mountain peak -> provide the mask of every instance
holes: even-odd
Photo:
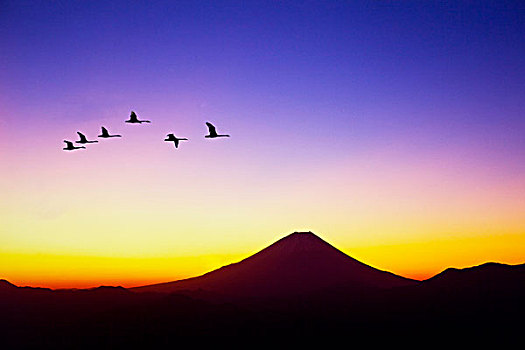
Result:
[[[325,245],[332,246],[318,236],[309,230],[308,232],[294,232],[278,240],[266,248],[267,249],[273,246],[278,245],[301,244],[314,246],[316,245],[327,246]]]
[[[296,231],[292,233],[288,236],[299,235],[311,235],[316,236],[313,232],[309,231]]]
[[[309,230],[308,232],[294,232],[282,238],[255,254],[240,262],[241,263],[257,260],[261,261],[264,260],[272,261],[273,264],[291,264],[299,260],[307,260],[306,263],[319,262],[330,257],[335,259],[335,257],[353,260],[360,265],[361,263],[351,258]]]
[[[311,231],[299,232],[296,231],[282,238],[276,242],[276,243],[280,241],[295,240],[300,240],[305,242],[310,241],[314,242],[315,241],[319,242],[318,243],[322,242],[326,243],[324,240]]]
[[[297,240],[306,241],[304,242],[311,240],[324,241],[318,236],[311,231],[303,232],[297,232],[297,231],[283,237],[274,243],[291,241],[292,240]]]

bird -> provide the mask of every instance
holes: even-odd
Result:
[[[102,126],[101,128],[102,130],[102,134],[100,135],[98,135],[98,137],[103,138],[117,137],[121,137],[121,135],[110,135],[106,128]]]
[[[148,120],[139,120],[135,112],[133,111],[132,110],[129,118],[131,119],[124,121],[127,123],[150,123],[150,121]]]
[[[177,147],[178,149],[179,141],[184,140],[189,140],[186,138],[177,138],[174,134],[170,133],[171,134],[167,134],[167,138],[163,141],[171,142],[169,141],[173,141],[176,149]]]
[[[225,135],[217,134],[215,126],[208,122],[206,122],[206,124],[209,130],[209,135],[206,135],[205,138],[209,138],[226,137],[230,137],[230,135]]]
[[[92,143],[98,143],[98,141],[91,141],[87,140],[87,139],[85,135],[79,132],[76,133],[79,135],[80,139],[79,141],[74,141],[77,143],[83,144]]]
[[[63,148],[63,150],[70,151],[78,149],[84,149],[87,147],[81,146],[75,146],[74,147],[73,142],[65,140],[63,141],[66,143],[66,147]]]

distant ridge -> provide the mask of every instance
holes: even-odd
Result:
[[[496,335],[498,340],[521,335],[525,310],[525,264],[513,265],[490,263],[463,269],[448,269],[428,280],[418,282],[375,269],[346,255],[312,233],[293,233],[248,258],[196,278],[131,289],[103,286],[86,289],[56,290],[16,286],[5,280],[0,280],[0,331],[4,348],[77,348],[92,347],[129,348],[138,344],[146,348],[172,347],[185,337],[226,336],[282,340],[283,336],[310,342],[313,336],[324,340],[342,333],[350,339],[383,340],[390,346],[392,340],[401,335],[421,336],[421,341],[432,339],[438,334],[451,342],[457,341],[457,335],[463,335],[470,344],[482,334]]]
[[[4,279],[0,279],[0,290],[4,289],[8,289],[17,288],[17,286]]]
[[[180,291],[205,291],[233,297],[263,298],[270,297],[286,297],[296,295],[309,295],[330,290],[347,293],[362,292],[372,289],[380,289],[414,285],[416,281],[373,268],[345,254],[320,238],[312,232],[294,232],[255,254],[237,263],[231,264],[200,276],[183,280],[132,288],[133,292],[155,292],[168,293]]]
[[[489,262],[479,265],[461,269],[453,268],[449,268],[438,274],[422,282],[422,285],[427,288],[438,289],[475,289],[478,291],[515,290],[520,289],[525,291],[525,264],[511,265],[493,262]]]
[[[4,279],[0,279],[0,293],[4,293],[8,292],[8,293],[20,291],[51,291],[51,289],[49,288],[36,287],[24,286],[19,286],[15,285],[8,281]]]
[[[480,283],[486,284],[490,283],[496,286],[506,286],[510,283],[521,284],[525,289],[525,263],[515,265],[493,262],[488,262],[482,264],[464,268],[448,268],[432,277],[422,281],[412,280],[401,276],[393,275],[405,280],[409,285],[416,286],[430,286],[435,287],[441,285],[449,285],[452,290],[462,285],[475,286]],[[161,287],[184,282],[193,281],[240,263],[255,256],[254,255],[238,263],[230,264],[200,276],[195,277],[172,282],[168,282],[138,287],[128,288],[120,286],[107,286],[103,285],[95,287],[85,288],[68,288],[54,289],[42,287],[18,286],[4,279],[0,279],[0,291],[11,290],[24,290],[45,291],[68,292],[82,292],[105,291],[126,292],[130,291],[139,292],[151,292],[153,288]],[[392,273],[374,269],[380,272],[390,274]],[[302,231],[293,234],[305,234]],[[188,290],[176,288],[176,291],[183,290]],[[401,286],[407,286],[404,282]],[[198,290],[202,293],[202,288]],[[354,260],[361,264],[358,260]],[[159,292],[166,292],[162,290]]]

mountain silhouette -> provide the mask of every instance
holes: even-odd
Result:
[[[8,291],[16,290],[17,286],[4,279],[0,279],[0,293]]]
[[[309,343],[312,338],[325,339],[341,333],[350,339],[383,341],[385,346],[401,334],[413,340],[427,341],[439,338],[454,341],[459,337],[471,342],[482,334],[489,334],[501,339],[521,335],[525,307],[525,265],[509,265],[493,263],[462,269],[450,268],[427,280],[415,281],[373,268],[348,256],[312,233],[290,234],[246,259],[200,276],[184,280],[128,289],[121,287],[102,286],[94,288],[53,290],[45,288],[19,287],[5,280],[0,280],[0,333],[3,345],[8,348],[79,348],[92,347],[121,348],[140,345],[149,348],[162,348],[179,344],[183,337],[227,336],[250,339],[292,339]]]
[[[53,290],[49,288],[36,287],[24,286],[18,286],[4,279],[0,279],[0,295],[12,294],[16,294],[22,292],[28,294],[26,293],[39,292],[50,292]]]
[[[491,282],[502,282],[507,280],[516,278],[521,279],[525,279],[525,264],[511,265],[493,262],[490,262],[479,265],[461,269],[453,268],[449,268],[438,274],[424,281],[433,284],[445,283],[464,284]]]
[[[491,262],[480,265],[461,269],[449,268],[442,272],[422,282],[423,289],[435,293],[452,292],[456,294],[463,295],[468,298],[473,298],[480,295],[484,296],[509,292],[513,292],[518,290],[525,291],[525,264],[512,265]]]
[[[295,232],[281,239],[255,254],[237,263],[225,266],[201,276],[177,281],[132,288],[133,292],[154,292],[169,293],[181,291],[204,291],[232,297],[255,298],[287,297],[295,295],[309,295],[323,291],[334,290],[342,292],[358,292],[380,288],[389,288],[412,285],[418,282],[387,272],[376,269],[348,256],[311,232]]]

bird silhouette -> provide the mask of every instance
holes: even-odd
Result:
[[[70,151],[78,149],[84,149],[87,147],[81,146],[74,146],[73,142],[65,140],[63,141],[66,143],[66,147],[63,148],[63,150]]]
[[[173,141],[176,149],[177,147],[178,149],[179,141],[184,140],[189,140],[186,138],[177,138],[174,134],[170,133],[171,134],[167,134],[167,138],[164,141],[170,142]]]
[[[205,138],[209,138],[226,137],[230,137],[230,135],[225,135],[217,134],[215,126],[208,122],[206,122],[206,124],[209,130],[209,135],[206,135]]]
[[[101,127],[102,133],[101,135],[98,135],[98,137],[103,138],[120,137],[122,136],[120,135],[110,135],[108,131],[105,127]]]
[[[85,144],[92,143],[96,143],[99,141],[91,141],[87,140],[86,136],[80,132],[77,132],[78,136],[79,135],[80,139],[79,141],[75,141],[76,143]]]
[[[125,121],[127,123],[150,123],[150,121],[148,120],[139,120],[135,112],[133,110],[130,115],[130,119]]]

